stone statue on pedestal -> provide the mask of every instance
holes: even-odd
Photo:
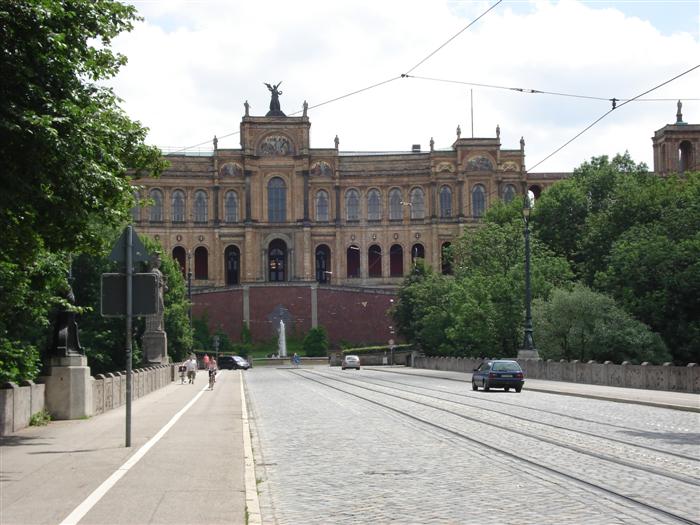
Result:
[[[164,329],[164,292],[168,290],[167,284],[165,278],[160,270],[160,256],[157,252],[153,257],[151,263],[152,268],[150,272],[156,275],[157,287],[157,305],[156,314],[146,317],[146,330],[143,337],[143,346],[146,361],[150,363],[167,363],[167,335]]]
[[[281,110],[279,99],[279,95],[281,95],[282,91],[278,89],[282,82],[281,81],[275,85],[271,85],[267,83],[264,83],[267,87],[271,93],[270,111],[265,116],[286,116]]]

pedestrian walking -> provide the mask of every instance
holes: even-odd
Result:
[[[197,362],[194,353],[190,358],[190,359],[186,361],[185,365],[189,384],[194,384],[195,379],[197,370]]]

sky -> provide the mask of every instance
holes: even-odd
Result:
[[[633,159],[653,167],[651,138],[655,130],[675,122],[678,98],[682,100],[684,122],[700,124],[700,67],[634,101],[623,103],[700,64],[700,0],[597,1],[567,0],[502,1],[465,29],[499,0],[268,0],[261,2],[230,0],[144,0],[132,2],[144,19],[115,40],[113,48],[128,57],[128,63],[110,83],[128,115],[150,129],[147,141],[168,151],[189,147],[191,152],[212,149],[211,139],[217,134],[220,148],[240,148],[239,128],[246,100],[252,116],[266,115],[271,96],[264,83],[281,84],[280,106],[287,115],[295,114],[308,101],[312,148],[332,148],[337,134],[341,151],[409,151],[414,143],[427,150],[433,137],[436,149],[450,149],[460,125],[462,137],[495,137],[496,125],[500,126],[502,149],[518,149],[521,136],[525,140],[526,168],[534,172],[568,172],[594,156],[629,152]],[[611,98],[619,99],[617,108],[560,151],[552,153],[612,109]],[[524,93],[515,89],[535,90],[574,96]]]

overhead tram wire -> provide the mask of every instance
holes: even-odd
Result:
[[[394,81],[398,79],[409,77],[407,75],[425,62],[447,45],[458,36],[465,31],[488,13],[504,0],[499,0],[440,46],[403,74],[399,75],[369,86],[311,106],[307,109],[313,109],[369,90]],[[190,149],[209,144],[209,140],[186,147],[170,153],[176,153],[185,152]],[[235,131],[217,138],[221,139],[226,138],[240,133],[240,131]],[[290,116],[298,114],[300,110],[290,114]]]
[[[628,99],[609,110],[561,146],[548,155],[530,168],[528,170],[530,172],[563,149],[614,111],[627,104],[661,87],[699,68],[700,68],[700,63],[691,68],[632,98]]]
[[[408,74],[404,76],[407,78],[437,82],[464,85],[494,89],[508,90],[526,94],[542,94],[602,101],[611,102],[615,100],[616,102],[631,101],[631,99],[611,98],[567,93],[517,87],[506,86],[473,82],[420,76]],[[680,97],[672,98],[635,99],[636,102],[647,101],[675,101],[679,99],[689,101],[700,100],[696,98]]]
[[[474,24],[487,14],[502,2],[502,0],[498,0],[496,3],[489,7],[489,8],[454,35],[432,52],[403,74],[400,76],[406,77],[413,71],[429,59]]]

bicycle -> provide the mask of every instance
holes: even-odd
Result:
[[[213,390],[216,376],[216,370],[214,369],[210,369],[209,372],[209,390]]]

